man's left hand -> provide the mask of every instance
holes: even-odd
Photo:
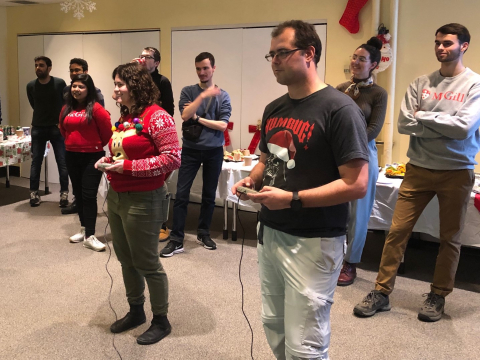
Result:
[[[290,208],[290,204],[292,199],[292,192],[285,191],[281,189],[273,187],[268,186],[264,186],[261,191],[257,194],[249,194],[249,198],[254,202],[263,204],[265,206],[270,210],[279,210],[287,208]]]

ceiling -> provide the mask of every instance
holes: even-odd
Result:
[[[65,0],[29,0],[25,2],[32,3],[34,4],[20,4],[12,2],[17,0],[0,0],[0,6],[26,6],[38,4],[60,3],[64,1]],[[22,2],[22,0],[18,0],[21,2]]]

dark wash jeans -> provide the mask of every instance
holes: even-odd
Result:
[[[64,139],[60,132],[58,126],[48,126],[46,127],[32,126],[32,130],[31,134],[32,140],[32,158],[30,176],[30,191],[37,191],[39,188],[39,184],[42,164],[45,150],[46,142],[49,140],[53,148],[58,168],[61,192],[68,192],[68,173],[65,158],[65,148]]]
[[[209,235],[211,223],[215,206],[215,196],[223,161],[223,147],[206,150],[197,150],[182,147],[181,166],[179,170],[176,196],[173,208],[173,227],[170,235],[172,240],[179,242],[183,242],[184,236],[184,230],[187,213],[187,209],[189,202],[190,189],[201,164],[203,164],[203,176],[202,199],[197,231],[197,235]]]
[[[105,155],[105,151],[90,153],[86,153],[66,151],[66,162],[72,185],[73,192],[76,196],[78,210],[81,226],[85,226],[85,238],[95,234],[95,229],[98,209],[97,202],[97,194],[102,175],[102,172],[94,168],[96,162]]]

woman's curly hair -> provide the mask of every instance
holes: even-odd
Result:
[[[115,68],[112,74],[113,81],[118,74],[120,80],[124,81],[131,97],[133,98],[134,103],[129,112],[134,116],[139,116],[142,114],[146,107],[157,103],[160,96],[159,90],[144,66],[134,62],[132,63],[123,64]],[[125,115],[129,113],[128,107],[122,105],[120,110],[122,115]]]

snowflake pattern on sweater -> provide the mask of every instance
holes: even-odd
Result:
[[[143,177],[150,177],[172,172],[180,167],[180,162],[181,148],[178,141],[174,120],[164,109],[156,111],[152,116],[147,130],[160,154],[154,157],[148,159],[134,160],[132,164],[132,176]]]
[[[142,115],[144,128],[140,134],[123,138],[121,144],[117,144],[125,155],[123,175],[115,172],[108,173],[113,189],[118,192],[127,191],[147,191],[155,189],[163,185],[165,175],[180,167],[181,157],[181,149],[176,131],[174,119],[163,109],[156,105],[147,107]],[[122,121],[130,121],[132,117],[128,114]],[[112,140],[109,145],[112,154]]]

